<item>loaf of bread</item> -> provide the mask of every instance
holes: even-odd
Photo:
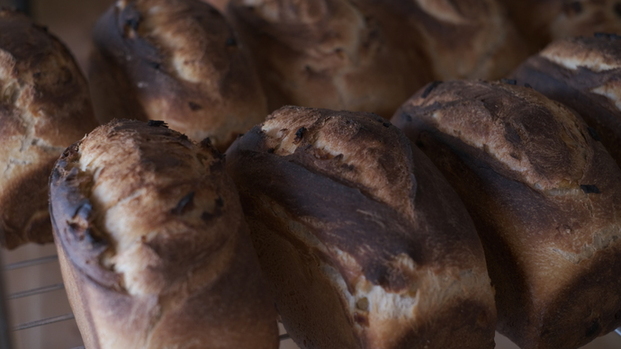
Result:
[[[208,136],[219,150],[225,150],[238,134],[263,121],[267,113],[265,97],[251,61],[234,33],[222,15],[211,6],[198,0],[119,0],[97,22],[93,34],[95,48],[92,55],[89,76],[96,116],[103,123],[117,117],[126,117],[141,120],[164,120],[171,128],[187,134],[192,140],[200,141]]]
[[[531,53],[535,53],[552,41],[565,38],[580,36],[590,36],[597,32],[607,32],[621,34],[621,4],[616,0],[582,0],[578,1],[558,0],[499,0],[508,10],[511,18],[520,31],[530,44]]]
[[[185,135],[169,129],[160,121],[115,120],[98,128],[66,150],[57,162],[50,179],[50,210],[63,278],[71,305],[87,349],[165,349],[237,349],[242,348],[275,349],[279,343],[275,308],[262,277],[234,185],[224,171],[223,157],[206,140],[200,144],[193,143]]]
[[[268,104],[271,111],[286,104],[343,110],[375,112],[387,118],[391,116],[401,103],[427,82],[432,80],[430,65],[417,43],[417,33],[404,33],[403,17],[394,17],[388,6],[370,1],[322,0],[233,0],[228,3],[227,13],[245,43],[249,46],[268,97]]]
[[[55,161],[66,147],[78,140],[97,126],[93,113],[86,81],[66,47],[43,27],[37,25],[25,16],[12,11],[0,9],[0,247],[12,248],[28,242],[44,243],[53,241],[47,204],[48,190],[48,177]]]
[[[621,36],[610,34],[598,34],[594,36],[571,38],[553,42],[538,54],[533,56],[523,63],[512,75],[519,85],[528,84],[541,93],[572,108],[580,114],[590,127],[589,132],[603,144],[621,167]]]
[[[496,291],[496,302],[498,310],[498,330],[524,349],[566,349],[577,348],[621,325],[621,214],[621,170],[580,118],[568,108],[528,88],[509,84],[468,81],[453,81],[429,84],[405,103],[392,119],[435,163],[460,195],[474,221],[484,246],[491,279]]]
[[[421,46],[430,60],[436,80],[479,78],[484,79],[495,79],[503,77],[528,57],[527,45],[507,16],[505,9],[495,0],[465,0],[458,1],[436,0],[358,0],[364,2],[377,2],[393,10],[392,18],[407,17],[407,26],[397,35],[411,35],[418,32],[421,40],[417,45]]]
[[[379,116],[365,113],[294,107],[284,107],[271,114],[262,125],[257,126],[233,143],[227,152],[227,167],[237,185],[261,265],[275,293],[276,303],[285,327],[295,342],[302,348],[328,349],[449,348],[494,348],[495,311],[493,295],[480,242],[463,204],[430,161],[395,127]]]

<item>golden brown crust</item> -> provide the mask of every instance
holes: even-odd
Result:
[[[227,167],[238,187],[260,260],[277,296],[277,304],[285,326],[298,345],[304,348],[325,347],[354,348],[410,348],[423,343],[429,348],[492,348],[495,317],[492,292],[486,272],[480,243],[462,204],[429,161],[393,126],[377,115],[285,106],[269,116],[263,124],[254,128],[236,141],[227,152]],[[454,309],[469,309],[464,314]],[[454,337],[458,328],[460,336]]]
[[[270,111],[287,104],[343,110],[374,112],[388,118],[399,105],[427,81],[431,79],[428,61],[417,45],[412,44],[416,39],[416,33],[403,36],[403,27],[382,4],[363,1],[325,0],[264,0],[260,1],[234,0],[229,3],[227,12],[241,35],[252,51],[267,95]]]
[[[506,15],[504,9],[494,0],[462,0],[458,1],[444,0],[380,0],[385,6],[392,7],[395,11],[393,17],[406,17],[408,25],[403,30],[409,32],[419,32],[422,39],[420,43],[429,57],[434,71],[434,78],[439,80],[476,78],[495,79],[506,75],[528,56],[526,44]]]
[[[0,246],[13,248],[28,242],[44,243],[53,241],[47,208],[47,180],[54,162],[66,147],[97,126],[93,113],[86,82],[72,56],[60,41],[24,16],[8,10],[0,10],[0,89],[0,207]]]
[[[488,261],[488,268],[495,287],[499,321],[498,329],[523,348],[576,348],[620,325],[621,297],[618,292],[621,282],[609,268],[616,268],[621,258],[621,224],[617,213],[621,206],[621,171],[600,143],[593,139],[583,121],[565,106],[547,99],[531,89],[508,84],[466,81],[453,81],[429,85],[414,96],[394,115],[393,120],[437,165],[464,201],[482,239]]]
[[[207,142],[197,145],[180,133],[170,130],[162,122],[116,120],[98,128],[81,141],[68,148],[56,164],[50,182],[50,208],[63,275],[78,324],[89,348],[278,348],[278,339],[275,308],[265,288],[234,186],[224,171],[223,159]]]
[[[621,166],[621,37],[613,34],[599,34],[595,36],[574,38],[556,41],[549,45],[537,55],[530,58],[519,67],[511,76],[520,84],[528,84],[541,93],[570,107],[579,113],[590,127],[589,132],[605,146],[617,163]]]
[[[219,150],[225,150],[235,137],[263,120],[267,114],[265,98],[252,64],[236,36],[222,15],[211,6],[198,0],[120,0],[101,17],[94,30],[95,49],[92,56],[89,76],[98,119],[104,122],[117,117],[129,117],[141,120],[165,120],[171,127],[198,141],[208,136]]]
[[[555,0],[525,0],[521,1],[507,0],[500,1],[509,11],[510,17],[515,22],[516,27],[531,44],[531,53],[535,53],[549,43],[559,39],[581,36],[590,36],[597,32],[614,33],[621,34],[621,5],[615,0],[585,0],[577,1]]]

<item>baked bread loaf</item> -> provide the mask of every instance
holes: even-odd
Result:
[[[418,45],[417,32],[404,35],[402,17],[395,18],[389,8],[380,3],[340,0],[233,0],[228,3],[227,14],[251,51],[267,95],[270,112],[286,104],[343,110],[375,112],[387,118],[391,116],[398,107],[419,88],[432,79],[429,63]]]
[[[50,209],[62,273],[69,299],[87,349],[145,348],[152,349],[175,348],[180,349],[241,348],[276,349],[279,343],[275,307],[266,290],[234,185],[224,171],[223,159],[207,140],[200,144],[193,143],[184,135],[169,129],[160,121],[115,120],[98,128],[66,150],[56,164],[50,180]]]
[[[472,0],[468,1],[430,0],[358,0],[362,2],[378,2],[394,11],[392,18],[406,16],[408,25],[397,35],[409,35],[413,32],[420,33],[421,41],[416,45],[421,45],[430,59],[435,80],[460,79],[497,79],[505,76],[528,57],[527,45],[507,16],[505,9],[495,0]]]
[[[621,166],[621,37],[613,34],[598,34],[590,37],[580,37],[554,41],[538,54],[533,56],[523,63],[512,75],[518,84],[528,84],[541,93],[572,108],[580,114],[590,127],[589,131],[602,142],[617,163]]]
[[[66,147],[97,126],[89,96],[86,81],[66,47],[43,27],[34,24],[28,17],[9,10],[0,9],[0,200],[0,247],[12,248],[28,242],[44,243],[53,241],[47,204],[48,190],[48,177],[55,161]]]
[[[558,0],[522,0],[518,1],[512,0],[499,0],[502,4],[508,8],[510,16],[516,26],[531,45],[530,52],[535,53],[554,40],[580,36],[590,36],[597,32],[605,32],[621,34],[621,4],[616,0],[582,0],[578,1]]]
[[[266,101],[251,61],[229,25],[221,14],[211,6],[198,0],[119,0],[97,22],[93,34],[95,48],[92,55],[89,76],[96,116],[103,123],[118,117],[126,117],[140,120],[164,120],[174,129],[186,134],[192,139],[199,141],[209,136],[214,145],[222,151],[241,133],[263,120],[267,114]]]
[[[263,269],[272,286],[283,324],[295,342],[302,348],[366,348],[371,349],[406,348],[494,348],[495,318],[493,293],[486,270],[482,247],[469,217],[460,200],[432,164],[399,130],[377,115],[296,107],[284,107],[271,114],[262,125],[256,127],[234,142],[227,152],[227,167],[238,187],[255,246]]]
[[[431,84],[414,95],[395,115],[392,121],[432,159],[460,195],[474,221],[484,246],[491,279],[496,291],[496,303],[498,310],[498,330],[524,349],[540,349],[577,348],[621,325],[621,245],[621,171],[599,141],[593,138],[585,123],[568,108],[547,98],[531,89],[508,84],[477,81],[452,81]]]

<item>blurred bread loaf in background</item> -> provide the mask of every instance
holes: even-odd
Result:
[[[43,243],[52,241],[51,229],[47,207],[47,181],[54,162],[66,147],[81,138],[88,132],[97,126],[93,113],[87,83],[71,54],[63,44],[43,27],[35,24],[27,16],[8,10],[0,10],[0,149],[0,241],[2,247],[13,248],[29,242]]]
[[[250,48],[267,95],[269,110],[272,111],[284,105],[296,105],[329,109],[373,112],[389,118],[399,104],[433,77],[428,59],[415,43],[421,37],[416,33],[405,33],[402,18],[393,17],[387,6],[370,1],[324,0],[258,0],[233,0],[228,3],[227,13],[244,43]]]
[[[252,64],[244,48],[222,15],[211,6],[198,0],[119,0],[105,12],[98,21],[93,33],[94,49],[89,66],[89,77],[96,116],[102,123],[117,117],[131,118],[141,120],[164,120],[172,128],[181,132],[198,141],[208,137],[217,148],[224,151],[236,136],[263,120],[267,114],[266,100]]]
[[[615,0],[496,0],[508,8],[509,16],[525,39],[529,42],[531,53],[535,53],[554,40],[580,36],[590,36],[597,32],[614,33],[621,34],[621,3]]]

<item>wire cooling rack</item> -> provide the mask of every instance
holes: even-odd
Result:
[[[58,258],[52,245],[42,246],[30,245],[15,251],[0,250],[0,349],[85,349],[78,331],[74,316],[71,312],[60,273]],[[281,327],[280,344],[280,349],[298,349]]]
[[[84,349],[74,318],[69,306],[60,274],[57,256],[53,245],[41,246],[29,245],[13,251],[0,250],[0,349]],[[583,348],[587,349],[621,349],[621,337],[613,333],[599,339]],[[281,342],[280,349],[299,349],[281,328]],[[517,347],[502,336],[496,336],[497,349],[517,349]],[[616,331],[621,335],[621,330]]]

